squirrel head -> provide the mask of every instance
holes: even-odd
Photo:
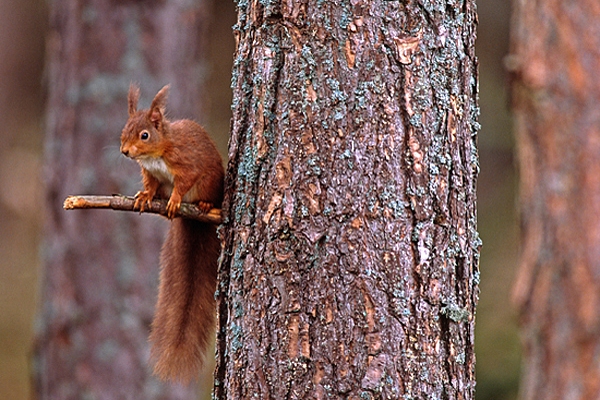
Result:
[[[164,86],[155,96],[148,110],[137,110],[137,105],[139,98],[140,90],[136,85],[131,84],[129,89],[128,98],[128,104],[129,118],[121,134],[121,145],[120,150],[124,155],[133,159],[161,157],[165,146],[165,140],[168,133],[169,123],[165,116],[165,108],[169,85]]]

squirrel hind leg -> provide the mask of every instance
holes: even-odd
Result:
[[[213,203],[209,202],[201,201],[200,200],[197,204],[198,207],[202,212],[207,213],[213,208]]]

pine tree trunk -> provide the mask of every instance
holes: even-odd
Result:
[[[515,299],[520,309],[524,348],[524,370],[521,389],[521,399],[600,399],[600,365],[597,360],[600,349],[600,163],[600,82],[597,77],[600,64],[600,6],[596,0],[554,1],[529,2],[518,0],[514,2],[514,24],[512,32],[512,54],[507,61],[513,75],[513,98],[521,179],[520,198],[522,233],[521,265],[514,290]]]
[[[147,339],[155,302],[158,271],[158,255],[164,235],[164,222],[155,217],[104,211],[62,211],[62,202],[69,194],[87,194],[134,193],[141,188],[139,167],[119,154],[120,133],[127,119],[127,92],[130,81],[139,82],[142,88],[142,104],[149,101],[161,86],[169,82],[172,86],[169,109],[174,115],[192,117],[201,114],[202,76],[199,72],[203,66],[203,36],[208,13],[205,1],[178,1],[162,2],[53,0],[50,5],[50,30],[47,53],[48,102],[45,145],[46,165],[45,175],[47,204],[43,258],[45,274],[42,286],[40,329],[37,335],[35,379],[39,399],[56,399],[191,398],[197,389],[192,387],[162,385],[153,378],[148,364],[149,350]]]
[[[293,399],[358,398],[474,399],[474,313],[478,295],[478,260],[480,241],[476,230],[477,120],[477,63],[474,53],[476,18],[474,1],[423,4],[413,1],[334,2],[289,0],[284,2],[238,2],[237,44],[233,75],[234,103],[225,204],[224,249],[218,290],[220,319],[215,389],[216,399]]]

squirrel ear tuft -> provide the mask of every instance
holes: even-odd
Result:
[[[132,116],[137,110],[137,106],[140,93],[140,90],[138,86],[133,83],[131,83],[129,88],[128,97],[128,106],[129,116]]]
[[[162,122],[165,113],[167,94],[168,96],[169,85],[165,85],[156,95],[152,102],[149,112],[148,116],[156,128],[158,128]]]

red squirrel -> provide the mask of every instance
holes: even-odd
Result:
[[[160,262],[159,293],[149,339],[151,343],[151,358],[155,363],[153,372],[163,380],[188,382],[197,376],[204,362],[203,358],[215,331],[216,308],[214,294],[216,287],[217,262],[220,246],[214,225],[181,218],[174,218],[182,202],[196,203],[202,210],[207,211],[214,207],[220,208],[222,202],[224,173],[221,156],[206,132],[198,123],[184,119],[171,122],[165,118],[165,107],[169,85],[164,87],[157,93],[148,110],[137,110],[139,88],[131,84],[128,95],[129,118],[121,134],[121,152],[126,156],[137,161],[141,167],[144,190],[136,194],[134,208],[143,211],[153,198],[168,199],[167,213],[171,221],[169,230],[161,251]]]

